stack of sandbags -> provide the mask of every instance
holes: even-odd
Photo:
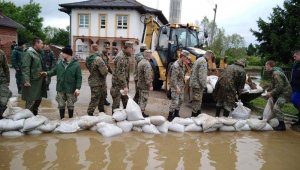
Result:
[[[211,76],[207,76],[207,93],[212,93],[215,88],[216,82],[217,84],[218,76],[212,75]]]

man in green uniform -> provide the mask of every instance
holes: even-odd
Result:
[[[16,71],[15,75],[16,81],[18,92],[18,94],[21,94],[22,88],[22,73],[21,68],[22,62],[22,58],[24,54],[24,51],[26,47],[25,43],[20,41],[18,44],[18,46],[13,49],[12,53],[12,57],[11,62],[12,60],[12,66],[15,70]]]
[[[97,105],[100,112],[104,112],[104,104],[105,98],[107,94],[106,78],[108,71],[107,65],[106,64],[104,60],[99,56],[98,49],[98,45],[96,44],[91,45],[92,53],[86,60],[86,66],[89,70],[90,74],[88,78],[88,82],[91,89],[91,100],[87,111],[88,115],[92,116]]]
[[[100,57],[102,58],[105,63],[109,73],[112,74],[112,72],[111,68],[109,64],[109,54],[110,48],[109,44],[105,43],[103,47],[102,53],[100,53]],[[109,106],[110,104],[107,100],[107,91],[105,91],[104,105],[105,105]],[[105,81],[106,83],[106,78]],[[106,86],[107,88],[107,85]]]
[[[138,68],[138,64],[144,57],[144,51],[147,49],[146,44],[141,44],[140,48],[140,52],[135,55],[135,69],[134,73],[135,89],[136,92],[133,99],[136,102],[138,102],[139,98],[139,93],[137,89],[138,74],[137,72]]]
[[[56,63],[53,51],[52,51],[47,43],[46,45],[45,43],[42,57],[44,67],[43,70],[45,71],[49,71],[53,68],[55,67]],[[47,77],[46,80],[47,91],[48,89],[49,91],[49,86],[51,82],[51,77]]]

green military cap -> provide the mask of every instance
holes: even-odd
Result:
[[[188,51],[184,50],[182,50],[181,52],[181,56],[182,55],[186,57],[189,58],[190,53]]]
[[[140,49],[146,50],[147,48],[146,44],[141,44]]]
[[[125,43],[125,47],[128,47],[133,48],[133,42],[129,41],[126,41]]]
[[[106,48],[110,48],[110,45],[108,43],[104,43],[103,47]]]
[[[242,67],[245,67],[247,63],[247,60],[244,58],[238,60],[234,63],[244,66]]]

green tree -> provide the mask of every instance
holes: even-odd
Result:
[[[260,44],[258,49],[264,60],[270,59],[281,62],[285,64],[289,63],[291,60],[292,50],[299,49],[300,45],[300,31],[299,33],[300,27],[300,0],[285,0],[282,8],[278,7],[273,8],[273,12],[269,18],[269,23],[259,18],[257,22],[259,30],[257,31],[251,29],[252,33]]]
[[[256,49],[252,43],[250,43],[247,49],[247,55],[249,56],[256,55]]]
[[[58,29],[58,30],[54,35],[52,39],[50,39],[50,43],[53,44],[58,45],[65,46],[69,44],[69,31],[62,29]]]

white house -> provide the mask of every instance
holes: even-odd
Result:
[[[104,43],[110,44],[110,47],[115,46],[119,49],[121,49],[125,41],[129,40],[135,42],[137,50],[143,38],[144,24],[144,19],[150,15],[154,17],[159,24],[167,24],[168,22],[162,11],[148,7],[134,0],[88,0],[88,1],[60,4],[60,11],[67,13],[70,17],[70,36],[71,46],[78,57],[85,59],[89,53],[91,44],[98,44],[101,50]]]

